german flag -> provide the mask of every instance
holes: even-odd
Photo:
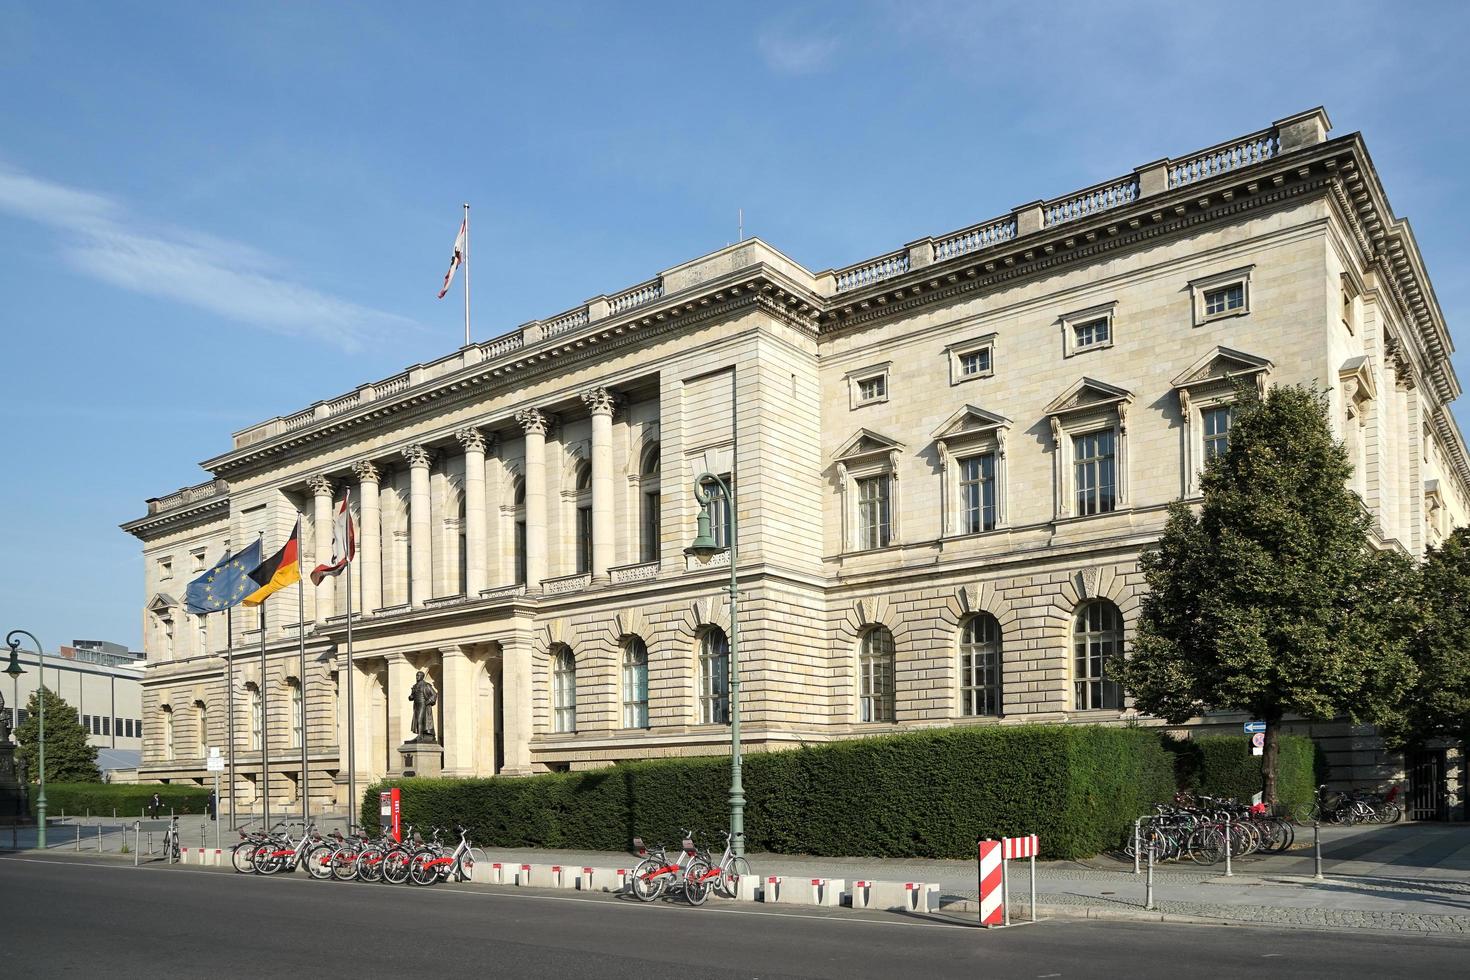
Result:
[[[281,549],[249,573],[249,577],[258,588],[242,601],[245,606],[258,606],[277,591],[300,581],[299,548],[300,516],[289,539]]]

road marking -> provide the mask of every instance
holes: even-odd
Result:
[[[966,921],[942,922],[918,922],[791,912],[760,911],[752,909],[705,907],[697,910],[661,903],[632,903],[611,898],[582,898],[509,892],[480,892],[462,888],[451,887],[433,890],[438,894],[456,895],[472,899],[485,898],[601,905],[626,909],[643,908],[678,913],[698,912],[716,914],[790,918],[850,925],[876,925],[941,929],[976,928],[973,923]],[[224,870],[213,871],[183,867],[120,865],[64,859],[7,857],[0,860],[56,866],[84,867],[126,871],[149,871],[222,877],[227,874],[232,878],[237,876]],[[292,876],[239,875],[240,878],[320,885],[315,879]],[[1037,924],[1055,920],[1041,919]]]

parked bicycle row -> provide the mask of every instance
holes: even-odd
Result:
[[[1190,860],[1199,865],[1212,865],[1225,860],[1227,852],[1234,858],[1257,853],[1280,853],[1290,848],[1296,837],[1291,822],[1284,817],[1272,815],[1259,805],[1241,804],[1232,799],[1220,799],[1204,796],[1196,798],[1181,796],[1172,804],[1157,804],[1154,814],[1143,817],[1122,849],[1130,859],[1152,847],[1155,860]]]
[[[427,841],[410,825],[401,841],[390,836],[376,837],[354,829],[346,834],[336,831],[322,834],[313,823],[304,827],[298,836],[291,831],[302,824],[278,824],[269,831],[241,832],[241,840],[231,849],[231,861],[236,873],[271,875],[304,869],[313,879],[324,880],[379,882],[428,886],[444,880],[470,881],[476,860],[483,856],[472,847],[465,827],[455,827],[460,842],[452,847],[444,841],[445,831],[433,828]]]
[[[717,860],[708,847],[697,842],[697,831],[686,829],[678,855],[671,860],[663,843],[646,845],[640,837],[633,838],[633,852],[642,859],[632,871],[628,886],[631,893],[643,902],[652,902],[667,893],[678,893],[691,905],[703,905],[712,890],[723,897],[734,898],[738,896],[740,879],[752,876],[753,872],[745,858],[735,855],[729,831],[721,832],[726,846]]]
[[[1349,825],[1361,823],[1390,824],[1398,822],[1403,816],[1403,805],[1398,802],[1399,786],[1392,786],[1386,795],[1333,791],[1324,784],[1317,789],[1316,799],[1312,802],[1298,805],[1293,811],[1293,817],[1298,824],[1309,824],[1315,821]]]

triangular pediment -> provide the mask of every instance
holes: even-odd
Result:
[[[158,613],[167,611],[180,605],[174,598],[167,594],[161,592],[155,594],[150,600],[146,607],[147,611]]]
[[[1182,388],[1215,381],[1225,381],[1235,377],[1250,377],[1270,370],[1274,365],[1267,359],[1228,348],[1216,346],[1172,381],[1174,388]]]
[[[1045,414],[1055,416],[1105,407],[1131,401],[1132,393],[1126,390],[1085,376],[1047,407]]]
[[[934,431],[931,437],[936,440],[952,439],[968,435],[991,432],[998,428],[1011,425],[1012,419],[967,404],[948,418],[941,426]]]
[[[897,441],[865,428],[860,428],[843,446],[833,459],[838,462],[848,461],[887,452],[904,450],[904,446]]]
[[[1359,400],[1376,398],[1376,380],[1370,359],[1365,356],[1355,356],[1346,360],[1339,370],[1339,379],[1345,390],[1349,390],[1349,396]]]

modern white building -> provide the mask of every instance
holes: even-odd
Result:
[[[262,743],[270,742],[272,800],[298,799],[304,738],[317,800],[341,800],[350,733],[362,782],[400,770],[409,723],[407,692],[419,669],[436,685],[445,775],[514,774],[605,765],[615,760],[728,751],[728,560],[685,557],[696,528],[695,480],[704,472],[734,479],[738,501],[741,671],[746,741],[753,750],[931,726],[1032,722],[1125,723],[1134,713],[1104,663],[1130,641],[1140,602],[1139,552],[1158,537],[1170,500],[1198,497],[1202,462],[1228,440],[1234,383],[1313,382],[1324,387],[1381,546],[1419,556],[1468,516],[1470,461],[1448,406],[1459,394],[1450,336],[1407,220],[1394,215],[1360,134],[1330,138],[1327,114],[1315,108],[1261,129],[838,268],[812,273],[762,240],[747,240],[666,270],[645,281],[240,431],[205,466],[210,480],[148,502],[148,514],[123,526],[143,543],[146,643],[144,779],[202,781],[207,747],[227,743],[232,703],[237,788],[246,802],[258,797]],[[362,541],[353,583],[354,667],[346,662],[347,579],[307,588],[303,625],[292,589],[267,603],[262,636],[254,612],[191,618],[180,604],[188,580],[260,533],[274,550],[303,516],[307,567],[328,555],[332,506],[350,488]],[[1347,769],[1388,764],[1375,741],[1337,727],[1333,752]],[[709,505],[717,538],[731,535],[729,508]],[[349,687],[358,710],[351,734],[344,709]]]
[[[98,764],[106,772],[135,769],[141,757],[143,740],[142,682],[145,668],[141,655],[129,651],[125,646],[104,641],[77,641],[39,659],[34,651],[20,650],[17,658],[24,672],[13,679],[0,674],[0,687],[14,726],[25,720],[27,702],[44,677],[45,686],[65,699],[76,711],[78,720],[89,733],[89,743],[99,749]]]

